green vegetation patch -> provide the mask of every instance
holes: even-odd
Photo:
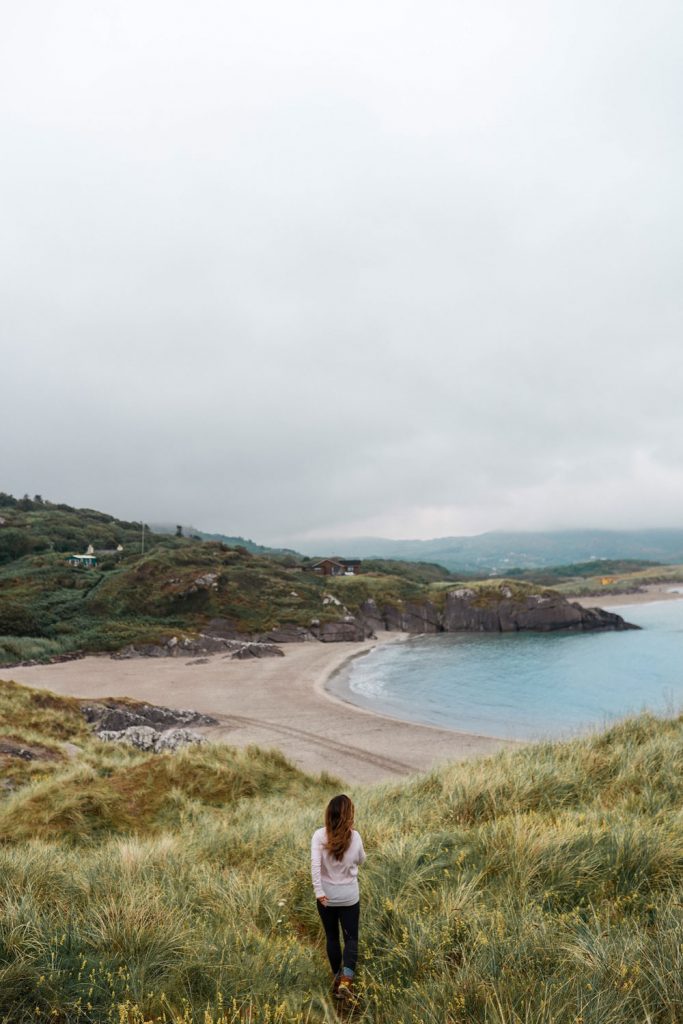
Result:
[[[522,604],[532,595],[552,597],[557,595],[557,590],[515,579],[498,578],[483,580],[470,580],[455,582],[437,582],[430,585],[430,597],[435,600],[444,600],[446,594],[450,591],[460,589],[470,591],[474,594],[471,600],[472,607],[485,609],[497,607],[504,600]]]
[[[53,776],[68,758],[64,742],[79,743],[87,738],[88,731],[76,700],[60,697],[47,691],[33,690],[9,681],[0,680],[0,792],[11,793],[29,782]]]
[[[144,553],[142,523],[126,523],[104,513],[58,505],[38,499],[18,499],[0,493],[0,666],[25,661],[45,661],[66,653],[115,650],[131,644],[159,643],[176,634],[193,635],[213,617],[228,619],[239,633],[258,634],[286,624],[308,626],[312,620],[331,620],[339,615],[335,606],[323,603],[329,581],[310,571],[310,559],[298,559],[293,553],[253,555],[242,546],[229,547],[222,542],[144,532]],[[90,544],[95,550],[98,565],[88,568],[68,564],[68,555],[85,551]],[[420,587],[419,574],[405,586],[413,590]]]
[[[191,747],[174,754],[144,756],[126,748],[98,750],[103,744],[96,743],[71,767],[20,791],[0,806],[0,833],[5,843],[38,839],[85,843],[108,835],[134,832],[153,833],[163,829],[178,829],[192,810],[192,801],[197,801],[205,807],[225,808],[242,799],[259,795],[306,790],[309,781],[276,752],[264,753],[253,750],[236,750],[223,746]]]
[[[365,601],[371,599],[375,601],[380,608],[384,605],[400,607],[407,601],[415,601],[425,599],[427,593],[424,585],[417,580],[409,577],[367,573],[356,576],[327,578],[325,582],[327,591],[335,595],[349,611],[356,612]]]
[[[89,732],[80,710],[80,702],[74,698],[60,696],[49,691],[29,688],[8,680],[0,680],[0,736],[10,731],[14,734],[17,730],[28,731],[44,739],[78,741],[87,737]]]
[[[438,581],[457,581],[458,577],[442,566],[434,563],[413,561],[409,562],[391,559],[363,559],[360,568],[360,575],[364,576],[369,573],[384,575],[399,576],[414,582],[427,584]]]

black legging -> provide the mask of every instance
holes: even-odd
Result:
[[[339,929],[340,924],[344,940],[343,966],[355,972],[358,953],[359,910],[361,906],[359,902],[351,906],[324,906],[317,900],[317,908],[325,930],[327,955],[333,972],[337,974],[342,966],[342,951],[340,942]]]

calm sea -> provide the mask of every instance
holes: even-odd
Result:
[[[330,690],[352,702],[396,717],[493,736],[523,739],[570,736],[646,709],[661,715],[683,711],[683,599],[613,608],[642,630],[619,633],[521,633],[505,635],[453,634],[413,638],[404,643],[384,645],[354,661],[331,683]]]

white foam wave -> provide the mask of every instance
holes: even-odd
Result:
[[[351,666],[348,684],[351,692],[365,697],[376,698],[384,696],[386,692],[386,680],[385,673],[380,669],[358,663]]]

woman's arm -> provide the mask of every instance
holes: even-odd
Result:
[[[317,832],[312,836],[311,847],[311,877],[315,895],[317,899],[326,905],[327,899],[324,890],[322,886],[321,875],[322,842]]]
[[[358,865],[362,865],[366,860],[366,855],[361,837],[358,834],[360,848],[358,855]]]

